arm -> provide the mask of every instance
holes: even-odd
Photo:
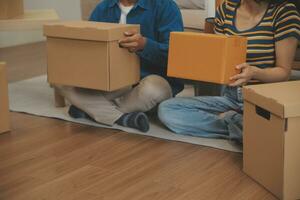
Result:
[[[158,8],[158,13],[156,17],[157,23],[157,40],[149,39],[151,38],[146,38],[139,34],[131,33],[125,33],[126,38],[120,41],[119,41],[122,47],[128,48],[128,51],[135,52],[142,58],[149,61],[154,64],[158,66],[167,66],[167,60],[169,44],[169,40],[170,32],[175,31],[183,31],[183,24],[181,15],[179,10],[176,4],[172,1],[167,1],[167,3],[162,4],[162,6]]]
[[[89,18],[89,21],[99,21],[99,16],[98,18],[99,10],[99,3],[92,12]]]
[[[145,48],[141,51],[137,53],[140,57],[153,63],[159,66],[167,66],[168,51],[169,47],[169,42],[170,32],[175,31],[183,31],[183,24],[181,14],[176,4],[172,1],[169,3],[165,3],[163,7],[159,9],[158,15],[161,15],[156,18],[158,21],[158,39],[157,41],[147,38]]]
[[[98,17],[97,15],[98,15],[97,7],[96,7],[91,14],[89,18],[89,21],[97,21]]]
[[[289,78],[298,42],[300,38],[300,17],[294,5],[289,3],[285,3],[279,10],[274,19],[274,34],[275,44],[276,60],[274,68],[261,69],[254,66],[251,66],[245,63],[236,67],[241,70],[241,74],[231,77],[231,80],[235,82],[229,85],[231,86],[236,86],[243,85],[250,81],[251,79],[255,79],[262,82],[272,82],[287,81]]]
[[[272,82],[287,81],[290,75],[292,64],[293,63],[298,41],[295,37],[291,37],[280,41],[276,42],[275,46],[276,56],[276,67],[273,68],[261,69],[257,67],[249,65],[246,63],[237,66],[237,69],[242,70],[242,73],[239,74],[232,77],[231,80],[236,81],[229,86],[236,86],[243,85],[253,79],[262,82]]]
[[[298,40],[295,38],[288,38],[281,41],[277,42],[275,46],[276,52],[276,68],[262,69],[255,70],[255,72],[253,78],[259,80],[263,82],[270,82],[287,81],[289,78],[295,54],[297,48]]]
[[[108,8],[109,10],[108,4],[110,0],[102,0],[94,9],[91,14],[89,18],[89,21],[100,22],[112,22],[112,16],[108,17],[107,18],[107,14]]]

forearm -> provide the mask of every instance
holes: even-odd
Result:
[[[138,51],[137,53],[141,58],[153,63],[154,64],[160,66],[166,66],[167,62],[168,46],[168,44],[162,43],[157,42],[151,39],[147,38],[145,47],[142,51]]]
[[[285,81],[289,80],[291,70],[286,68],[281,67],[277,67],[271,68],[262,69],[255,67],[253,78],[254,80],[258,80],[258,81],[267,83],[276,82]]]

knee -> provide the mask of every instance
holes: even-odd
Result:
[[[161,122],[166,125],[168,125],[170,122],[172,118],[174,118],[175,113],[174,113],[176,109],[173,109],[173,108],[176,103],[176,99],[170,99],[161,103],[158,108],[158,117]]]
[[[230,124],[234,124],[242,126],[243,122],[243,116],[242,114],[232,110],[228,111],[224,113],[223,114],[223,120],[226,122],[224,123]]]
[[[140,82],[139,89],[139,96],[142,98],[151,99],[158,102],[159,103],[163,101],[172,97],[172,91],[171,87],[167,81],[163,78],[157,75],[150,75],[146,77]]]

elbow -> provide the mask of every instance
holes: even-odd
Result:
[[[291,73],[291,69],[289,69],[283,68],[283,72],[282,81],[289,81],[290,79]]]
[[[283,81],[289,81],[290,79],[290,75],[291,77],[290,73],[289,75],[285,77]]]

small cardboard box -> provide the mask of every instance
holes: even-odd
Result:
[[[300,172],[299,174],[300,165],[300,81],[294,81],[281,83],[267,84],[248,86],[244,88],[244,137],[243,141],[244,161],[244,172],[261,184],[279,198],[288,200],[295,199],[300,199]]]
[[[8,89],[5,64],[6,63],[0,62],[0,133],[2,133],[6,132],[10,130],[9,110],[8,103]]]
[[[9,19],[14,18],[20,16],[24,14],[24,9],[23,0],[0,0],[0,19]]]
[[[131,30],[139,31],[139,25],[127,25],[106,23],[79,21],[71,22],[60,22],[48,24],[44,26],[44,33],[47,37],[48,74],[48,80],[50,84],[57,85],[64,85],[108,91],[113,91],[131,85],[136,84],[140,79],[140,68],[139,59],[135,53],[129,53],[127,49],[121,48],[119,46],[118,40],[124,37],[124,32]]]
[[[168,65],[168,76],[186,79],[208,82],[223,84],[227,84],[230,82],[229,78],[238,73],[235,66],[246,62],[247,40],[246,38],[238,36],[229,36],[210,34],[182,32],[172,32],[170,38],[169,56]]]

